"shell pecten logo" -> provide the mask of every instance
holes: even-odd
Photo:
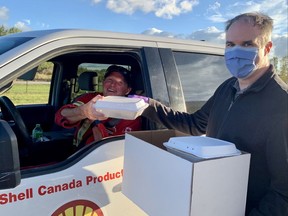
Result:
[[[56,210],[51,216],[104,216],[103,212],[102,211],[98,205],[91,201],[87,200],[74,200],[63,205]]]

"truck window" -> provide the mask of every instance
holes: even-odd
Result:
[[[12,87],[3,94],[9,98],[13,101],[14,105],[40,104],[48,104],[50,86],[53,68],[53,63],[49,62],[45,62],[36,68],[28,72],[14,81]]]
[[[224,58],[223,56],[210,55],[206,54],[192,53],[178,52],[174,52],[174,55],[178,70],[181,82],[186,105],[187,111],[188,112],[192,113],[199,109],[213,94],[217,87],[225,80],[230,77],[230,74],[226,68]]]

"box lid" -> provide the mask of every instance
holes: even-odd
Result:
[[[106,117],[111,117],[125,119],[134,119],[140,115],[141,115],[144,110],[148,105],[143,99],[139,98],[131,98],[120,96],[106,96],[96,102],[93,107],[98,111],[103,113]]]
[[[183,137],[171,137],[168,142],[164,143],[164,146],[167,148],[174,149],[185,152],[191,154],[192,154],[198,157],[207,159],[209,158],[222,157],[227,156],[240,155],[241,153],[236,147],[233,143],[214,138],[203,136],[185,136]]]

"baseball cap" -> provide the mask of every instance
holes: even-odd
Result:
[[[130,88],[131,86],[131,80],[132,82],[131,76],[131,72],[125,68],[121,66],[116,65],[112,65],[108,67],[104,76],[104,79],[106,79],[111,73],[116,72],[120,73],[124,78],[125,81]]]

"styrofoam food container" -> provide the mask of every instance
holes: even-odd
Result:
[[[106,96],[99,100],[93,105],[96,109],[97,111],[102,113],[107,117],[132,120],[135,119],[142,114],[142,113],[148,106],[148,105],[143,99],[139,98],[131,98],[120,96]]]
[[[214,138],[203,136],[185,136],[181,137],[173,137],[169,139],[169,141],[164,143],[164,145],[168,151],[172,153],[185,158],[185,159],[189,159],[196,160],[213,158],[229,156],[240,155],[241,153],[236,147],[233,143]]]

